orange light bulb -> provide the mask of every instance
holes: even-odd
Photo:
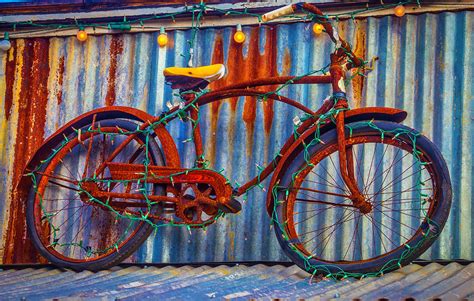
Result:
[[[242,28],[240,24],[238,25],[237,26],[237,30],[234,35],[233,37],[235,42],[240,44],[243,43],[246,39],[245,33],[242,30]]]
[[[160,34],[157,39],[158,44],[160,47],[164,47],[166,46],[168,42],[168,38],[166,33],[164,34]]]
[[[313,32],[317,35],[321,34],[323,32],[324,28],[324,26],[322,24],[316,23],[313,26]]]
[[[394,8],[394,14],[398,17],[403,17],[405,14],[405,7],[403,5],[399,5]]]
[[[158,37],[157,38],[157,42],[160,47],[164,47],[166,46],[168,42],[168,38],[164,27],[161,27],[160,29],[160,33]]]
[[[234,41],[239,44],[244,42],[246,38],[245,34],[243,32],[239,31],[234,34]]]
[[[86,41],[88,36],[87,32],[83,30],[79,30],[76,35],[77,39],[81,42],[82,42]]]

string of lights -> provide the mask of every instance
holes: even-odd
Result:
[[[53,31],[57,33],[59,31],[69,31],[77,29],[76,38],[81,42],[85,42],[90,34],[95,32],[96,29],[103,29],[113,31],[129,31],[133,28],[143,28],[152,21],[163,20],[172,21],[174,24],[178,18],[192,17],[192,22],[191,27],[193,31],[193,37],[188,43],[192,46],[204,14],[213,13],[222,16],[240,16],[253,17],[257,18],[260,24],[262,21],[262,15],[250,11],[246,8],[242,10],[234,9],[221,9],[201,2],[200,4],[189,6],[185,6],[177,12],[160,15],[156,15],[132,19],[124,17],[122,21],[117,21],[105,23],[92,22],[88,23],[76,19],[69,23],[47,23],[43,21],[22,21],[18,22],[0,21],[0,27],[5,28],[11,28],[11,31],[5,31],[2,40],[0,40],[0,51],[8,51],[11,46],[10,39],[15,38],[15,33],[20,29],[30,29],[37,34],[42,32],[47,33]],[[322,17],[329,19],[333,19],[337,21],[346,18],[354,18],[360,14],[383,9],[393,9],[393,14],[398,17],[403,17],[406,12],[405,5],[410,4],[419,4],[418,1],[405,1],[394,4],[382,4],[375,6],[366,6],[365,8],[336,14],[328,14]],[[168,43],[168,39],[165,27],[160,26],[157,41],[159,47],[166,47]],[[241,24],[236,24],[236,31],[233,38],[236,43],[245,43],[246,37]],[[307,21],[312,20],[314,16],[310,14],[304,16],[298,15],[292,15],[285,17],[297,21]],[[317,35],[323,32],[323,27],[317,23],[313,27],[313,31]]]

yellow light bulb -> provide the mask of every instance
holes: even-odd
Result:
[[[168,42],[168,38],[166,33],[162,33],[158,36],[157,40],[158,44],[160,47],[164,47],[166,46]]]
[[[403,17],[405,14],[405,7],[403,5],[399,5],[394,8],[394,14],[398,17]]]
[[[317,35],[321,34],[323,32],[324,28],[324,26],[322,24],[316,23],[313,26],[313,32]]]
[[[86,41],[88,36],[87,32],[83,30],[80,30],[78,31],[76,36],[79,41],[82,42]]]
[[[234,37],[233,37],[235,42],[240,44],[244,42],[246,38],[245,33],[241,31],[236,31],[234,35]]]

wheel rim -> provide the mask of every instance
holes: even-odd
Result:
[[[85,195],[79,184],[83,177],[92,178],[94,170],[113,152],[115,146],[128,137],[127,130],[116,127],[103,127],[98,131],[85,130],[76,137],[68,140],[61,148],[57,150],[40,176],[35,194],[34,207],[34,225],[40,241],[50,254],[64,261],[79,263],[99,260],[117,251],[130,241],[144,225],[144,221],[123,218],[103,206],[98,205],[90,195]],[[143,163],[145,156],[139,147],[147,143],[135,137],[113,161],[122,162],[128,162],[132,158],[130,163]],[[126,192],[145,188],[148,194],[154,186],[150,183],[145,186],[134,183],[113,183],[107,188],[109,181],[104,181],[97,184],[101,189],[116,192]],[[110,174],[106,168],[101,176],[106,179]],[[127,211],[136,211],[136,208],[126,208]],[[148,159],[154,160],[149,152]]]
[[[428,230],[429,224],[425,216],[431,215],[437,194],[436,178],[430,164],[423,166],[417,158],[413,158],[413,144],[403,142],[398,139],[386,138],[382,140],[380,135],[348,138],[347,145],[352,146],[355,167],[354,171],[359,187],[368,200],[374,207],[371,213],[363,214],[352,206],[350,199],[342,197],[349,194],[338,171],[337,143],[314,155],[306,166],[299,170],[288,192],[288,201],[283,208],[283,217],[286,221],[285,228],[289,240],[302,256],[331,264],[350,264],[371,261],[398,251],[406,246],[410,246]],[[431,195],[431,202],[422,203],[422,199],[429,199],[426,195]],[[428,157],[419,157],[424,162],[430,162]],[[392,160],[382,160],[388,157]]]

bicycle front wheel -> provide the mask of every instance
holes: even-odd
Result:
[[[379,275],[405,265],[420,256],[436,239],[443,227],[448,216],[452,197],[449,173],[445,162],[436,146],[425,137],[414,130],[396,123],[378,121],[353,123],[346,126],[346,143],[354,164],[354,173],[359,189],[371,206],[370,212],[363,213],[355,207],[349,197],[349,190],[344,183],[339,168],[339,156],[336,131],[332,130],[319,138],[325,143],[313,144],[299,153],[280,179],[279,186],[272,188],[275,198],[274,219],[276,223],[275,230],[279,241],[288,256],[301,267],[311,273],[330,275],[336,277],[374,275]]]
[[[116,264],[131,255],[149,235],[153,229],[151,222],[143,217],[150,213],[157,214],[159,209],[156,205],[152,206],[145,200],[128,199],[120,196],[125,194],[164,195],[166,191],[159,185],[134,181],[111,181],[110,171],[106,168],[99,170],[110,159],[112,154],[116,153],[111,162],[162,165],[163,161],[160,149],[152,137],[140,132],[120,151],[116,151],[117,147],[138,129],[138,124],[129,120],[117,119],[115,120],[103,120],[76,130],[54,149],[51,154],[32,174],[34,185],[27,205],[27,224],[32,241],[41,254],[54,264],[78,270],[99,270]],[[94,197],[90,191],[94,190],[115,193],[119,197]],[[86,185],[95,185],[90,190]]]

